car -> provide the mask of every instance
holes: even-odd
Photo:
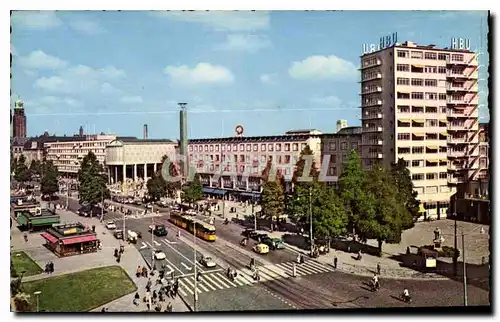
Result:
[[[187,215],[196,216],[197,214],[198,213],[194,210],[190,209],[191,210],[188,210],[184,213]]]
[[[261,241],[267,238],[269,238],[269,236],[267,234],[263,233],[260,233],[256,234],[256,235],[254,239],[258,241],[258,242],[262,242]]]
[[[208,268],[211,268],[216,267],[216,264],[211,257],[207,256],[204,256],[199,259],[200,264]]]
[[[166,254],[161,250],[156,250],[153,255],[155,260],[162,260],[166,259]]]
[[[265,244],[261,243],[259,243],[254,246],[253,246],[252,250],[259,254],[265,254],[269,253],[269,246]]]
[[[113,230],[117,228],[115,223],[112,221],[110,221],[106,223],[106,228],[109,230]]]
[[[163,224],[158,224],[160,225],[150,225],[148,228],[148,232],[152,233],[157,236],[167,236],[167,234],[168,232]]]
[[[124,238],[123,235],[123,231],[121,230],[115,230],[113,234],[115,238],[119,239],[123,239]]]
[[[272,238],[269,237],[262,239],[262,243],[263,243],[269,246],[271,250],[284,249],[285,247],[284,243],[283,242],[280,238]]]
[[[241,236],[242,235],[246,237],[250,237],[253,238],[252,235],[252,234],[256,234],[256,232],[252,229],[246,229],[242,232]]]

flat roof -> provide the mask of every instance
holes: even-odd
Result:
[[[54,225],[47,230],[47,232],[60,239],[67,238],[71,238],[76,236],[95,235],[97,233],[93,233],[92,230],[87,228],[83,223],[77,222],[78,223],[62,224]]]
[[[116,141],[119,141],[125,144],[145,144],[164,143],[177,143],[176,141],[168,139],[146,139],[128,138],[117,138]]]
[[[217,142],[226,143],[266,142],[273,141],[273,142],[292,141],[300,141],[305,140],[311,137],[321,137],[322,134],[291,134],[287,135],[265,136],[237,136],[231,137],[209,138],[191,139],[187,142],[192,144],[201,143],[207,143],[217,141]]]
[[[417,45],[419,44],[413,42],[414,46],[410,46],[404,45],[409,42],[407,41],[406,41],[402,43],[398,43],[392,46],[386,48],[363,54],[359,57],[363,57],[371,55],[387,50],[395,48],[413,50],[411,49],[418,50],[437,51],[455,53],[475,53],[474,51],[463,49],[451,49],[447,47],[441,48],[437,47],[434,45]]]

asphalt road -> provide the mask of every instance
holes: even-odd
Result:
[[[291,262],[295,260],[294,253],[286,251],[276,251],[262,257],[251,251],[249,245],[245,248],[239,245],[242,228],[233,223],[226,225],[217,224],[217,242],[211,243],[196,238],[196,248],[199,253],[211,256],[215,259],[218,267],[209,269],[198,266],[203,272],[198,285],[198,307],[199,311],[260,310],[342,308],[373,307],[397,307],[414,306],[418,307],[457,306],[463,305],[463,285],[459,282],[448,280],[407,280],[381,279],[381,290],[374,293],[369,290],[369,278],[337,272],[332,268],[311,260],[296,266],[297,277],[292,277],[293,268]],[[194,296],[193,255],[194,239],[183,229],[179,239],[175,235],[179,228],[168,222],[168,215],[126,220],[127,229],[141,232],[143,237],[135,246],[150,260],[152,249],[160,249],[166,253],[168,259],[163,261],[167,267],[167,271],[173,270],[176,276],[180,276],[180,293],[186,301],[192,304]],[[468,303],[470,305],[488,305],[488,292],[469,284],[468,291]],[[151,234],[146,231],[152,222],[165,224],[169,233],[167,237],[155,237],[155,241],[151,242]],[[252,279],[250,270],[246,267],[252,257],[256,258],[262,280],[258,283]],[[404,288],[408,288],[413,299],[411,304],[404,303],[397,298]],[[121,227],[123,215],[108,213],[104,220],[114,219],[118,227]],[[227,266],[237,270],[239,276],[233,281],[226,277]],[[79,208],[77,201],[70,200],[70,210]]]

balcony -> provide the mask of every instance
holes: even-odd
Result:
[[[382,79],[382,74],[380,73],[376,73],[375,75],[367,77],[361,80],[361,84],[363,82],[365,82],[377,79]]]
[[[382,100],[380,99],[376,100],[375,100],[368,102],[364,102],[362,105],[362,107],[379,106],[382,105]]]
[[[464,150],[460,151],[449,151],[447,152],[447,156],[453,158],[465,157],[465,155],[466,151]]]
[[[367,90],[362,91],[360,95],[366,95],[375,93],[379,93],[382,92],[382,87],[378,86],[375,87]]]
[[[450,117],[456,117],[460,118],[461,117],[466,117],[467,119],[468,115],[465,112],[465,110],[458,110],[452,111],[454,110],[448,110],[447,112],[447,116]]]
[[[363,64],[359,69],[361,70],[374,67],[376,66],[380,66],[382,63],[383,62],[379,59],[378,59],[373,62],[368,63],[370,64]]]
[[[448,97],[447,100],[447,104],[456,104],[460,105],[460,104],[464,105],[467,104],[465,100],[465,97],[459,99],[451,97]]]
[[[465,124],[456,125],[448,123],[447,130],[450,131],[468,131],[468,130]]]
[[[383,158],[383,154],[381,153],[369,153],[368,157],[372,159],[381,159]]]
[[[448,137],[447,139],[447,143],[450,144],[466,144],[467,142],[467,141],[466,137],[458,138]]]
[[[448,78],[465,79],[476,79],[478,78],[478,74],[477,70],[471,71],[465,71],[461,73],[452,73],[449,69],[446,74],[447,79]]]
[[[383,131],[383,127],[379,126],[373,126],[371,127],[365,128],[364,127],[363,132],[381,132]]]
[[[363,114],[362,120],[369,120],[378,119],[382,119],[382,113],[372,113],[374,114],[364,115]]]

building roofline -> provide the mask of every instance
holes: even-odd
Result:
[[[225,142],[242,142],[240,143],[246,142],[273,141],[271,140],[278,141],[296,141],[308,139],[308,138],[321,137],[322,134],[311,134],[308,133],[304,134],[292,134],[286,135],[264,136],[242,136],[228,137],[212,138],[208,138],[192,139],[188,140],[188,143],[207,143],[212,141]]]

